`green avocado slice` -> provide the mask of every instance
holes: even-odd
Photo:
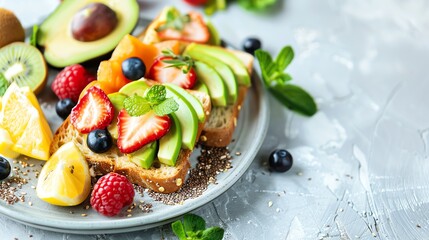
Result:
[[[232,70],[226,64],[215,57],[205,54],[197,49],[193,48],[188,48],[183,55],[187,55],[194,59],[203,62],[208,65],[215,69],[215,70],[221,77],[224,82],[227,89],[227,94],[228,104],[233,104],[236,102],[238,94],[238,85],[236,79]]]
[[[149,169],[152,165],[154,161],[158,146],[158,142],[154,141],[144,146],[140,149],[130,154],[128,154],[129,159],[136,164],[146,169]]]
[[[195,69],[198,81],[203,83],[207,86],[209,93],[213,106],[227,106],[227,89],[222,79],[218,73],[213,68],[208,65],[204,63],[199,61],[195,61]]]
[[[202,104],[196,97],[189,93],[184,89],[174,84],[168,83],[163,84],[172,91],[173,91],[182,96],[191,104],[195,111],[197,115],[199,122],[203,122],[204,121],[206,116]]]
[[[178,110],[174,114],[178,119],[182,133],[182,148],[192,150],[196,142],[196,138],[198,130],[198,118],[196,113],[194,109],[190,103],[182,96],[174,91],[172,91],[168,88],[166,88],[167,92],[167,98],[173,97],[176,102],[177,102],[179,106]]]
[[[241,60],[235,55],[224,48],[217,46],[213,46],[205,45],[201,44],[191,43],[186,48],[185,52],[193,51],[197,51],[213,57],[218,59],[218,60],[223,62],[231,68],[237,80],[238,84],[248,87],[251,85],[251,81],[250,76],[246,68]]]
[[[64,0],[50,16],[40,25],[37,42],[39,45],[44,47],[44,55],[48,63],[55,67],[63,67],[77,63],[81,63],[108,53],[114,49],[123,37],[125,35],[131,32],[137,23],[139,16],[139,6],[136,0],[84,0],[80,1],[72,0]],[[76,40],[72,37],[70,24],[73,17],[80,9],[93,2],[99,2],[103,3],[112,9],[116,14],[118,18],[118,23],[115,29],[106,36],[98,40],[88,42],[84,42]]]
[[[182,141],[182,131],[180,126],[180,122],[173,112],[170,116],[172,120],[172,124],[167,134],[159,140],[159,148],[157,156],[160,162],[170,166],[175,166],[179,153],[181,149]]]

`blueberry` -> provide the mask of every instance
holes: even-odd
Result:
[[[87,137],[87,145],[90,150],[96,153],[103,153],[107,151],[111,148],[113,143],[112,138],[108,130],[104,129],[97,129],[90,132]]]
[[[72,108],[77,104],[69,98],[65,98],[57,102],[56,107],[55,107],[57,115],[61,117],[63,120],[67,118],[71,112]]]
[[[132,57],[123,61],[121,67],[122,65],[122,72],[127,79],[132,80],[136,80],[140,79],[144,76],[146,71],[146,67],[144,63],[140,58],[136,57]]]
[[[4,158],[0,156],[0,180],[4,180],[5,179],[9,176],[11,171],[11,167],[9,161]]]
[[[289,170],[292,167],[293,163],[293,158],[291,154],[286,150],[282,149],[277,149],[272,152],[269,157],[269,166],[271,170],[278,172],[285,172]]]
[[[253,38],[252,37],[245,39],[245,40],[243,44],[243,50],[253,55],[256,50],[261,48],[261,41],[257,38]]]

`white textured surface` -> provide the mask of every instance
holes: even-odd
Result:
[[[294,81],[307,89],[316,97],[320,110],[313,118],[305,118],[289,112],[272,98],[271,103],[272,115],[268,134],[260,151],[247,173],[229,191],[195,212],[206,218],[209,225],[220,225],[226,229],[226,239],[375,239],[426,239],[429,235],[428,215],[429,207],[429,194],[427,173],[429,169],[429,82],[427,71],[429,51],[429,3],[424,0],[368,0],[354,1],[280,0],[275,10],[269,13],[249,13],[234,5],[230,6],[226,12],[217,13],[212,19],[225,40],[237,46],[248,36],[257,36],[262,40],[264,48],[274,54],[285,44],[291,44],[295,48],[296,56],[289,69]],[[140,232],[111,235],[84,236],[80,235],[66,235],[30,228],[0,216],[1,239],[31,239],[68,239],[175,239],[168,225]],[[266,164],[267,156],[276,147],[290,149],[295,161],[291,171],[281,174],[268,172]],[[0,0],[0,6],[15,6],[19,15],[28,25],[33,20],[25,14],[28,10],[37,16],[50,9],[47,5],[58,1]],[[154,17],[164,5],[174,4],[185,11],[191,8],[177,0],[141,1],[141,15],[148,18]]]

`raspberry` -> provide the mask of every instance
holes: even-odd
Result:
[[[58,73],[51,86],[52,90],[57,96],[61,100],[67,98],[69,98],[76,102],[79,100],[79,96],[81,92],[89,82],[95,80],[95,77],[86,71],[84,67],[78,64],[65,67],[62,71]]]
[[[135,194],[133,186],[128,180],[125,176],[115,173],[109,173],[109,174],[102,176],[96,183],[92,192],[90,202],[92,207],[97,211],[103,215],[108,216],[114,216],[118,214],[124,206],[130,205],[133,201],[134,196]]]

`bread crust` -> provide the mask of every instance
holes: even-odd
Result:
[[[91,167],[97,175],[104,175],[110,172],[116,172],[124,175],[133,183],[160,193],[170,193],[179,190],[185,182],[186,176],[190,166],[189,158],[191,154],[190,150],[181,149],[175,166],[168,166],[161,163],[156,159],[153,165],[150,169],[145,169],[130,161],[129,156],[120,152],[115,143],[106,153],[94,153],[87,147],[86,140],[86,135],[79,133],[70,122],[68,117],[57,130],[50,146],[50,153],[53,154],[59,147],[68,142],[72,141],[80,150]],[[210,113],[211,107],[208,95],[204,96],[194,91],[188,91],[192,94],[195,92],[200,100],[204,99],[203,106],[205,112]],[[205,123],[200,123],[198,128],[197,139],[200,135]]]

